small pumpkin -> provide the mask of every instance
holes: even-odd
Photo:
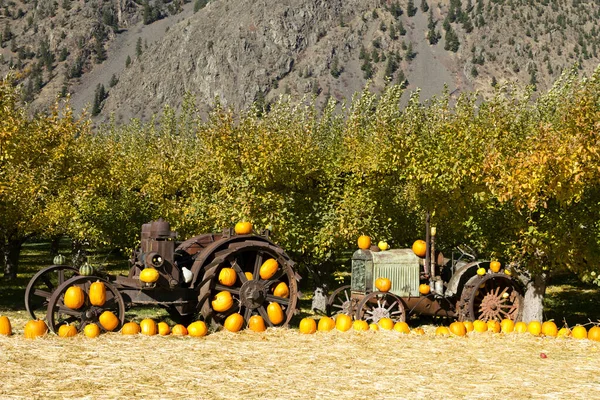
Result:
[[[514,332],[519,333],[526,333],[527,331],[527,323],[521,321],[516,323],[514,328]]]
[[[463,323],[467,332],[468,333],[473,331],[474,330],[474,326],[472,321],[463,321]]]
[[[59,326],[58,332],[58,336],[61,337],[71,337],[76,336],[78,332],[76,327],[74,325],[64,324]]]
[[[201,337],[205,336],[208,332],[207,326],[206,325],[204,321],[195,321],[190,324],[187,328],[187,329],[189,336],[196,337]]]
[[[24,338],[34,338],[39,337],[45,335],[48,329],[46,323],[42,320],[31,320],[26,323],[24,330]]]
[[[393,320],[392,319],[387,317],[383,317],[377,322],[380,327],[381,328],[385,330],[392,330],[394,326],[395,325]]]
[[[488,326],[487,323],[481,320],[475,320],[473,323],[474,331],[480,333],[486,332],[488,330]]]
[[[587,333],[587,336],[589,340],[600,342],[600,326],[592,326]]]
[[[79,267],[79,274],[83,276],[89,276],[94,275],[94,269],[90,264],[86,262]]]
[[[423,295],[428,295],[430,292],[430,286],[427,284],[424,283],[419,285],[419,293]]]
[[[336,318],[335,325],[336,329],[342,332],[345,332],[352,328],[353,323],[351,317],[345,314],[338,314]]]
[[[395,323],[393,329],[394,330],[398,332],[406,334],[410,333],[410,329],[407,323],[405,322],[400,321]]]
[[[488,320],[487,324],[488,326],[488,331],[492,332],[493,333],[498,333],[501,331],[501,327],[500,322],[494,319],[495,320]]]
[[[139,334],[141,330],[139,325],[135,322],[131,321],[124,324],[120,332],[124,335],[135,335]]]
[[[389,249],[390,247],[388,243],[384,241],[379,241],[377,246],[381,251],[385,251]]]
[[[357,242],[359,249],[363,250],[367,250],[370,248],[371,244],[371,239],[369,236],[365,235],[361,235],[358,239]]]
[[[515,327],[515,326],[514,322],[510,319],[503,319],[501,322],[501,332],[507,334],[507,333],[511,333],[514,331]]]
[[[89,338],[95,338],[99,336],[100,334],[100,329],[98,325],[94,323],[93,323],[86,325],[84,328],[84,335]]]
[[[448,327],[444,326],[440,326],[436,328],[435,333],[436,336],[448,336],[450,335],[450,331]]]
[[[277,325],[284,321],[284,314],[282,309],[279,303],[273,302],[271,302],[267,307],[267,313],[270,321],[275,325]]]
[[[491,261],[490,264],[490,270],[495,273],[497,273],[500,271],[501,267],[501,263],[497,261]]]
[[[299,331],[304,334],[311,334],[315,333],[317,329],[317,325],[315,320],[311,318],[303,318],[300,322],[299,327]]]
[[[465,336],[467,332],[465,325],[461,322],[460,321],[456,321],[452,323],[451,323],[449,327],[450,332],[455,335],[458,336]]]
[[[375,282],[375,286],[379,291],[384,292],[388,292],[391,288],[392,283],[390,279],[383,277],[378,277]]]
[[[99,316],[99,321],[101,325],[105,330],[109,331],[113,331],[118,326],[120,322],[113,312],[109,311],[105,311]]]
[[[335,328],[336,324],[334,320],[332,318],[328,317],[323,317],[319,320],[317,330],[319,331],[328,332]]]
[[[66,263],[66,257],[60,253],[53,258],[53,264],[56,265],[65,265]]]
[[[245,272],[245,277],[246,275],[247,280],[253,280],[253,274],[250,272]]]
[[[219,312],[223,312],[228,310],[232,307],[233,303],[233,299],[230,292],[226,291],[221,291],[214,296],[211,302],[212,307],[215,311]]]
[[[476,270],[477,275],[482,276],[486,274],[487,272],[485,268],[481,267]]]
[[[426,254],[426,247],[427,249],[426,242],[423,240],[419,239],[414,242],[412,246],[412,250],[414,254],[421,258],[425,258]]]
[[[527,326],[527,331],[533,335],[538,337],[541,333],[542,329],[542,325],[539,321],[533,320],[535,321],[530,321]]]
[[[7,316],[0,316],[0,334],[9,336],[12,335],[12,329],[10,321]]]
[[[95,306],[103,306],[106,301],[106,288],[104,282],[96,281],[90,285],[89,291],[89,295],[90,303]]]
[[[558,335],[558,329],[556,325],[553,321],[545,321],[542,325],[542,330],[541,332],[544,336],[555,337]]]
[[[176,324],[172,329],[172,335],[177,336],[184,336],[188,335],[188,333],[187,329],[184,325],[180,324]]]
[[[170,334],[171,333],[171,329],[169,325],[166,322],[162,321],[157,324],[158,332],[159,335],[162,336],[166,336]]]
[[[420,327],[419,327],[412,329],[412,333],[419,335],[424,335],[425,333],[424,329]]]
[[[269,279],[274,276],[277,271],[279,266],[277,261],[275,259],[271,258],[267,260],[261,265],[259,272],[260,277],[265,280]]]
[[[241,235],[250,234],[252,231],[253,227],[251,223],[246,221],[242,221],[235,224],[234,230],[236,234]]]
[[[557,333],[557,337],[567,337],[571,336],[571,330],[567,327],[566,326],[559,329],[559,331]]]
[[[140,322],[140,329],[142,334],[150,336],[156,335],[158,332],[158,328],[156,323],[153,319],[148,318],[144,319]]]
[[[223,325],[225,329],[231,332],[238,332],[242,328],[244,323],[244,319],[243,316],[238,313],[233,313],[226,318]]]
[[[159,279],[160,275],[158,271],[154,268],[150,267],[146,268],[144,268],[141,272],[139,278],[142,282],[149,283],[153,283],[157,281]]]
[[[369,331],[370,328],[368,323],[366,321],[362,320],[355,320],[353,323],[353,329],[356,331]]]
[[[369,326],[369,330],[372,331],[379,331],[379,326],[375,323],[370,323]]]
[[[77,286],[70,286],[66,291],[64,295],[64,302],[65,306],[71,309],[76,310],[80,308],[84,305],[85,301],[85,297],[83,289]]]
[[[587,337],[587,331],[585,327],[580,325],[576,325],[571,331],[571,336],[575,339],[586,339]]]
[[[235,283],[237,279],[237,275],[234,269],[230,268],[222,268],[220,272],[219,273],[218,280],[222,285],[229,286],[233,286]]]
[[[286,283],[284,282],[279,282],[275,287],[273,291],[274,296],[285,298],[289,298],[289,289]]]
[[[248,328],[253,331],[256,332],[264,332],[266,329],[265,323],[263,318],[259,315],[254,315],[249,318],[248,324]]]

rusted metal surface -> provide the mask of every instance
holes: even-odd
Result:
[[[352,296],[351,291],[351,285],[347,285],[337,288],[329,297],[327,302],[326,311],[328,316],[334,316],[340,314],[353,315],[356,309],[359,299]]]
[[[43,318],[47,311],[48,302],[54,290],[64,282],[74,276],[79,274],[77,268],[65,265],[53,265],[41,270],[33,276],[26,287],[25,296],[25,306],[27,311],[34,320]]]
[[[457,304],[460,319],[465,320],[471,320],[480,319],[484,321],[510,319],[514,321],[520,320],[523,306],[523,289],[515,279],[502,273],[494,273],[481,276],[475,276],[468,281]]]
[[[353,293],[353,297],[359,300],[356,307],[355,319],[363,319],[370,323],[376,323],[382,318],[389,318],[396,322],[402,322],[406,320],[406,314],[404,304],[402,298],[390,292],[381,292],[377,291],[362,296]]]

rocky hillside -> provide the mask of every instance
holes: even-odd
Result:
[[[113,114],[118,122],[134,117],[147,119],[167,104],[179,108],[187,92],[194,96],[200,109],[207,110],[218,96],[223,103],[241,110],[254,102],[266,104],[283,94],[298,98],[315,95],[320,103],[331,97],[342,101],[363,88],[369,79],[374,90],[380,90],[389,82],[406,84],[409,92],[419,87],[424,98],[440,93],[446,85],[451,94],[477,89],[484,95],[491,93],[494,85],[509,81],[533,85],[540,90],[546,90],[563,70],[576,63],[587,73],[597,67],[600,39],[595,22],[600,16],[600,3],[575,0],[458,0],[434,2],[430,0],[272,0],[204,1],[65,0],[50,2],[0,0],[0,25],[2,29],[2,72],[15,67],[24,87],[24,96],[35,105],[46,105],[58,95],[71,94],[72,103],[78,111],[85,107],[101,121]]]

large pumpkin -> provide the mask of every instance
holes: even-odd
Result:
[[[99,316],[99,321],[101,325],[105,330],[109,331],[113,331],[119,324],[119,320],[115,315],[115,314],[110,311],[105,311]]]
[[[24,338],[34,338],[45,335],[47,331],[47,327],[46,323],[42,320],[31,320],[26,323],[24,330]]]
[[[266,328],[264,320],[261,315],[254,315],[252,316],[251,316],[248,322],[248,328],[253,331],[256,332],[262,332],[266,330]]]
[[[319,320],[318,325],[318,331],[321,331],[328,332],[335,328],[336,323],[335,322],[332,318],[328,317],[323,317]]]
[[[359,249],[366,250],[367,250],[370,248],[371,244],[371,239],[369,236],[365,235],[361,235],[358,239],[357,242]]]
[[[206,325],[204,321],[196,321],[192,323],[187,327],[187,328],[189,336],[196,337],[201,337],[205,336],[208,332],[207,326]]]
[[[148,268],[144,268],[141,272],[139,278],[142,282],[148,283],[152,283],[156,282],[159,278],[160,274],[159,273],[155,268],[150,267]]]
[[[12,329],[10,321],[7,316],[0,316],[0,334],[9,336],[12,335]]]
[[[284,314],[282,309],[279,303],[273,302],[271,302],[267,307],[267,313],[270,321],[275,325],[277,325],[284,321]]]
[[[345,332],[352,328],[353,323],[351,317],[345,314],[338,314],[336,318],[335,326],[337,330],[342,331],[340,332]]]
[[[104,282],[96,281],[90,285],[89,291],[89,295],[90,303],[95,306],[103,306],[106,301],[106,288]]]
[[[58,330],[58,336],[61,337],[71,337],[76,336],[78,332],[76,327],[74,325],[65,324],[61,325]]]
[[[391,284],[391,279],[379,277],[381,278],[377,278],[375,282],[375,286],[379,291],[384,292],[388,292],[391,288],[392,282]]]
[[[100,334],[100,329],[98,325],[94,323],[93,323],[86,325],[84,329],[84,335],[89,338],[95,338],[99,336]]]
[[[158,330],[158,328],[156,322],[152,319],[148,318],[141,320],[140,325],[141,333],[145,335],[152,336],[157,334]]]
[[[242,221],[235,224],[234,230],[236,234],[241,235],[250,234],[252,231],[253,226],[250,222],[244,221]]]
[[[235,283],[237,279],[237,275],[234,269],[230,268],[222,268],[220,272],[219,273],[218,279],[220,284],[227,286],[233,286]]]
[[[423,240],[419,239],[414,242],[412,246],[412,250],[414,254],[421,258],[425,258],[426,254],[426,242]]]
[[[85,297],[84,292],[80,287],[76,286],[70,286],[66,291],[64,295],[64,302],[65,306],[71,309],[76,310],[80,308],[84,305],[85,301]]]
[[[244,318],[238,313],[233,313],[226,318],[223,325],[225,329],[231,332],[238,332],[242,327],[244,323]]]
[[[310,318],[303,318],[300,322],[299,327],[299,331],[304,334],[311,334],[315,333],[317,329],[317,325],[314,319]]]
[[[271,258],[267,260],[261,265],[259,272],[260,277],[265,280],[269,279],[274,276],[278,269],[278,263],[275,259]]]
[[[140,327],[137,323],[133,322],[129,322],[124,324],[120,332],[124,335],[136,335],[140,333]]]
[[[221,291],[215,295],[211,302],[213,310],[218,312],[222,312],[226,311],[232,307],[233,303],[233,299],[230,292],[226,291]]]
[[[273,291],[273,295],[279,297],[288,298],[289,294],[289,289],[286,283],[284,282],[279,282],[275,287]]]

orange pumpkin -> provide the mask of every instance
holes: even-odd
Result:
[[[250,272],[245,272],[245,277],[246,275],[247,280],[253,280],[253,274]]]
[[[189,336],[196,337],[201,337],[205,336],[208,332],[208,330],[206,325],[204,321],[195,321],[188,326],[187,329]]]
[[[311,334],[315,333],[317,329],[317,325],[314,319],[310,318],[303,318],[300,322],[299,327],[299,331],[304,334]]]
[[[465,326],[462,322],[458,321],[454,321],[456,322],[451,323],[449,327],[450,332],[455,335],[458,336],[465,336],[467,332]]]
[[[171,333],[171,329],[169,325],[166,322],[162,321],[157,324],[158,332],[159,335],[162,336],[166,336],[170,334]]]
[[[64,302],[65,306],[71,309],[76,310],[80,308],[84,305],[85,299],[84,291],[80,287],[76,286],[70,286],[66,291],[64,295]]]
[[[426,254],[426,242],[423,240],[419,239],[414,242],[412,246],[412,250],[414,254],[421,258],[425,258]]]
[[[221,284],[227,286],[233,286],[235,283],[237,279],[237,275],[234,269],[230,268],[222,268],[220,272],[219,273],[218,279]]]
[[[463,323],[467,332],[468,333],[473,331],[474,330],[474,326],[472,321],[463,321]]]
[[[487,323],[488,327],[488,331],[492,332],[493,333],[500,333],[501,329],[501,326],[499,321],[495,320],[489,320]]]
[[[585,327],[580,325],[576,325],[571,331],[571,337],[575,338],[576,339],[586,339],[587,337],[587,331]]]
[[[538,337],[541,333],[542,329],[542,324],[538,321],[533,320],[535,321],[530,321],[527,326],[527,331],[533,335]]]
[[[594,326],[590,328],[587,334],[588,339],[594,341],[600,341],[600,326]]]
[[[284,321],[284,314],[282,309],[279,303],[273,302],[272,302],[268,305],[267,309],[267,313],[270,321],[275,325],[277,325]]]
[[[394,321],[387,317],[382,317],[384,318],[379,319],[378,324],[380,327],[381,328],[385,330],[392,330],[394,326]]]
[[[359,249],[366,250],[367,250],[370,248],[371,244],[371,239],[370,237],[365,235],[361,235],[358,239],[358,241],[357,241]]]
[[[228,310],[232,307],[233,303],[233,299],[230,292],[226,291],[221,291],[215,295],[211,303],[213,310],[219,312],[223,312]]]
[[[151,267],[147,267],[142,270],[140,274],[139,279],[143,282],[148,283],[152,283],[156,282],[159,278],[160,277],[160,273],[156,269]]]
[[[475,320],[473,323],[474,331],[480,333],[486,332],[488,329],[488,325],[483,321],[479,320]]]
[[[286,283],[284,282],[279,282],[275,287],[273,291],[273,295],[278,297],[287,298],[289,297],[289,289]]]
[[[12,335],[12,329],[10,321],[7,316],[0,316],[0,334],[9,336]]]
[[[46,323],[42,320],[31,320],[26,323],[24,330],[24,338],[34,338],[45,335],[47,331],[47,327]]]
[[[158,327],[156,323],[153,319],[147,318],[148,319],[144,319],[140,322],[140,326],[141,332],[142,334],[151,336],[156,335],[158,331]]]
[[[84,328],[84,335],[89,338],[95,338],[99,336],[100,334],[100,329],[98,325],[94,323],[93,323],[86,325]]]
[[[500,271],[501,267],[501,263],[497,261],[491,261],[490,264],[490,270],[495,273],[497,273]]]
[[[58,336],[61,337],[71,337],[76,336],[78,332],[76,327],[74,325],[65,324],[61,325],[58,330]]]
[[[259,315],[254,315],[249,318],[248,324],[248,328],[253,331],[256,332],[264,332],[266,329],[265,323],[263,318]]]
[[[436,328],[435,335],[438,336],[449,336],[450,334],[450,330],[445,326],[440,326]]]
[[[119,320],[111,311],[105,311],[99,316],[99,321],[101,325],[105,330],[109,331],[113,331],[118,326],[120,321]]]
[[[413,333],[419,335],[424,335],[425,333],[424,329],[420,327],[418,327],[412,330]]]
[[[104,282],[96,281],[90,285],[89,291],[89,295],[90,303],[95,306],[103,306],[106,301],[106,288]]]
[[[430,293],[430,286],[427,284],[420,284],[419,287],[419,293],[423,295],[426,295]]]
[[[384,292],[388,292],[391,288],[392,283],[391,283],[390,279],[386,278],[380,278],[382,277],[378,278],[377,278],[375,282],[375,286],[379,291]]]
[[[512,333],[514,330],[515,326],[514,322],[510,319],[503,319],[501,322],[501,332],[506,334],[508,333]]]
[[[233,313],[226,318],[223,326],[227,330],[231,332],[238,332],[242,327],[244,323],[244,319],[243,316],[238,313]]]
[[[323,317],[319,320],[317,329],[320,331],[328,332],[335,328],[336,323],[335,322],[332,318],[328,317]]]
[[[278,263],[275,259],[271,258],[267,260],[261,265],[259,272],[260,277],[265,280],[267,280],[274,276],[278,269]]]
[[[250,234],[252,231],[253,226],[250,222],[244,221],[242,221],[235,224],[234,230],[236,234],[241,235]]]
[[[362,320],[355,320],[353,323],[353,329],[356,331],[367,331],[370,329],[369,325],[366,321]]]
[[[172,334],[175,336],[184,336],[188,335],[188,333],[187,329],[184,325],[180,324],[176,324],[172,329]]]
[[[335,325],[336,329],[342,332],[345,332],[352,328],[352,318],[349,316],[345,314],[338,314],[336,318]]]
[[[393,329],[398,332],[406,334],[410,333],[410,329],[407,323],[405,322],[396,322],[394,325]]]
[[[555,337],[558,335],[558,329],[556,325],[553,321],[546,321],[542,324],[541,331],[541,332],[544,336]]]
[[[132,321],[124,324],[120,332],[124,335],[136,335],[140,333],[140,327],[137,323]]]

